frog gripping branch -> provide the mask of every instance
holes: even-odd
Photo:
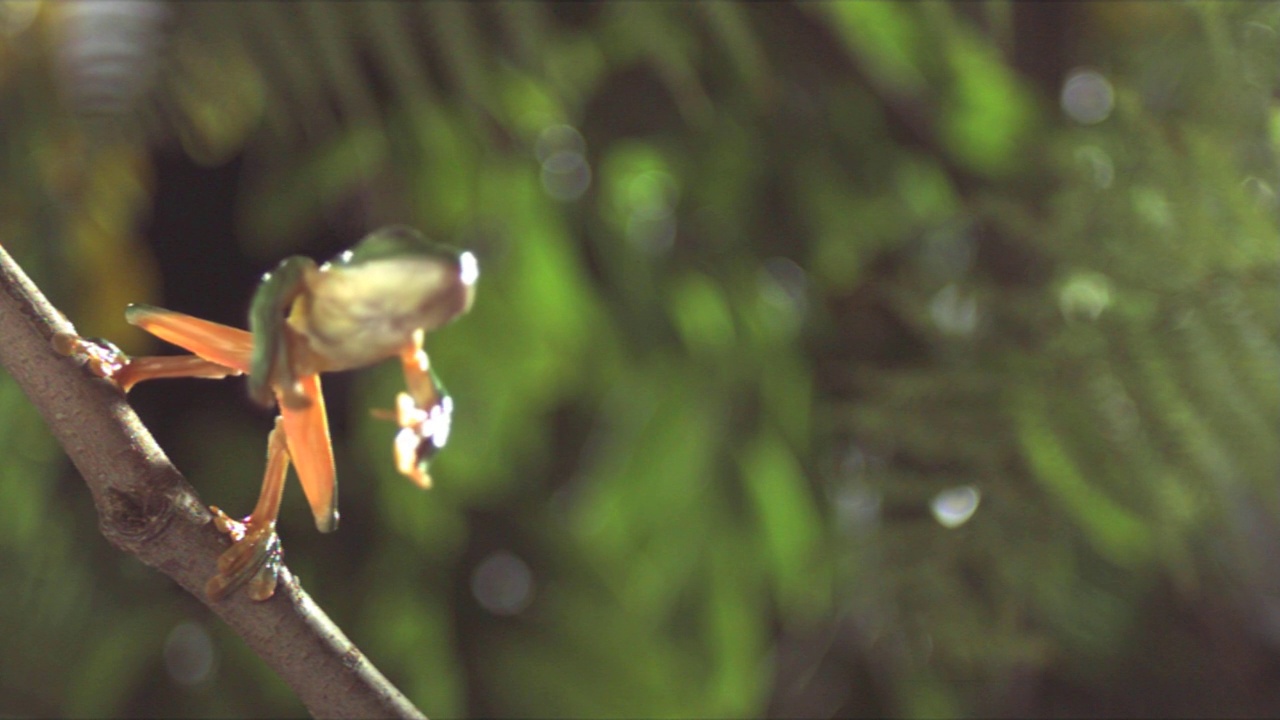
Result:
[[[215,601],[247,582],[249,597],[262,601],[274,595],[283,551],[274,529],[289,465],[293,464],[320,532],[334,531],[338,523],[336,475],[319,373],[355,369],[397,356],[401,362],[407,390],[398,394],[394,417],[400,429],[393,443],[397,470],[423,488],[430,486],[429,461],[447,440],[453,405],[422,347],[425,335],[471,309],[479,270],[473,254],[431,241],[410,227],[390,226],[369,234],[348,251],[320,267],[306,257],[289,257],[263,279],[252,298],[248,332],[157,307],[133,305],[126,310],[127,321],[194,355],[130,358],[109,343],[63,334],[53,338],[58,351],[79,358],[93,374],[111,380],[123,391],[144,380],[180,377],[220,378],[248,373],[250,396],[262,406],[278,405],[280,414],[268,439],[267,465],[258,502],[249,516],[238,522],[213,506],[216,526],[234,541],[218,560],[218,573],[207,583],[206,592]]]

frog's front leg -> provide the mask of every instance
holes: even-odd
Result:
[[[255,292],[251,304],[249,322],[252,344],[251,370],[248,384],[250,396],[261,405],[269,406],[278,399],[283,405],[297,409],[306,408],[310,402],[300,380],[309,373],[299,373],[294,365],[294,349],[300,342],[289,327],[287,318],[293,311],[295,301],[306,292],[309,278],[319,271],[310,257],[294,256],[284,260],[271,272],[265,275]]]
[[[214,601],[220,600],[230,592],[247,582],[248,595],[254,600],[263,601],[274,595],[282,562],[283,552],[275,528],[290,458],[281,418],[278,417],[268,439],[267,464],[260,496],[252,513],[241,521],[234,520],[216,507],[210,507],[215,514],[214,523],[219,530],[231,536],[233,543],[217,560],[218,573],[209,580],[206,586],[206,594]]]
[[[398,471],[423,488],[430,487],[432,481],[428,471],[430,462],[447,441],[451,423],[453,403],[431,367],[429,359],[422,346],[425,333],[420,329],[415,331],[410,342],[401,350],[400,357],[407,390],[397,395],[395,417],[400,429],[395,439],[395,457]]]

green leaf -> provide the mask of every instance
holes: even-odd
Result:
[[[730,349],[735,343],[734,321],[724,292],[710,277],[697,273],[690,273],[678,279],[669,299],[670,312],[683,340],[693,354],[703,357],[713,357]]]
[[[745,449],[740,464],[752,508],[760,525],[761,541],[779,597],[779,603],[786,611],[800,613],[817,610],[829,588],[829,581],[819,567],[819,554],[823,533],[823,522],[805,474],[794,455],[777,435],[765,431]]]
[[[1047,409],[1039,392],[1028,391],[1023,393],[1015,406],[1014,413],[1022,450],[1035,478],[1048,489],[1083,530],[1086,537],[1100,554],[1116,564],[1127,567],[1140,566],[1151,558],[1154,550],[1150,530],[1142,520],[1113,501],[1089,482],[1073,460],[1071,455],[1046,420]]]

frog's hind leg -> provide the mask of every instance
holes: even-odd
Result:
[[[259,499],[251,514],[242,521],[233,520],[217,507],[210,508],[215,514],[214,522],[219,530],[231,536],[234,544],[217,559],[218,572],[206,584],[206,594],[214,601],[220,600],[232,591],[247,582],[249,598],[260,601],[268,599],[274,594],[282,562],[283,552],[275,529],[290,458],[281,418],[277,418],[268,440],[267,464]]]
[[[306,402],[297,407],[292,407],[285,402],[283,391],[277,390],[282,421],[289,452],[305,495],[312,510],[317,529],[324,534],[336,530],[339,518],[337,503],[337,478],[320,376],[313,373],[299,378],[297,385]]]
[[[139,382],[154,379],[192,377],[197,378],[218,379],[242,374],[240,370],[217,363],[194,355],[130,357],[108,342],[83,338],[70,333],[58,333],[53,338],[53,345],[59,353],[76,358],[95,376],[110,380],[126,393]]]
[[[252,351],[252,336],[246,331],[158,307],[134,304],[127,307],[125,320],[160,338],[188,350],[194,355],[176,356],[130,357],[109,342],[85,338],[69,333],[58,333],[52,339],[55,349],[62,354],[77,358],[95,375],[111,380],[126,393],[138,382],[154,379],[188,377],[218,379],[242,374],[249,370]]]
[[[190,377],[194,378],[217,379],[241,375],[241,371],[215,363],[194,355],[181,355],[177,356],[152,356],[133,358],[112,377],[125,393],[139,382],[153,379]]]
[[[237,374],[249,372],[253,348],[252,335],[247,331],[198,318],[178,312],[148,305],[132,304],[126,310],[126,321],[168,342],[178,346],[212,363],[234,369]]]

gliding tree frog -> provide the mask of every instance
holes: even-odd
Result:
[[[262,279],[251,304],[248,332],[161,308],[133,304],[126,309],[127,321],[195,355],[130,358],[112,345],[65,334],[53,338],[58,351],[81,359],[92,373],[112,381],[125,392],[138,382],[165,377],[221,378],[247,373],[250,397],[264,406],[277,405],[281,411],[268,438],[267,465],[259,498],[251,514],[239,522],[212,506],[217,527],[234,541],[218,560],[218,573],[207,583],[206,592],[215,601],[247,581],[250,598],[264,601],[275,592],[282,554],[275,526],[288,467],[292,460],[320,532],[332,532],[338,524],[336,476],[319,373],[360,368],[394,356],[400,358],[407,390],[398,394],[393,416],[400,428],[393,447],[398,471],[422,487],[430,487],[429,462],[448,438],[453,403],[432,369],[422,345],[425,335],[471,309],[479,267],[473,254],[428,240],[412,228],[391,225],[367,235],[355,247],[321,266],[302,256],[288,257]]]

